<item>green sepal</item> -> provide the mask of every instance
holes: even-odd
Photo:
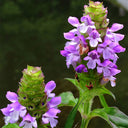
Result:
[[[128,116],[119,110],[118,108],[114,107],[108,107],[103,109],[107,114],[111,124],[113,127],[114,128],[128,128]]]
[[[73,106],[78,102],[78,98],[75,99],[72,93],[70,92],[64,92],[59,95],[60,97],[61,95],[61,104],[57,107],[66,106]]]
[[[10,123],[7,125],[5,125],[1,128],[22,128],[20,127],[16,124],[15,123],[11,124]]]

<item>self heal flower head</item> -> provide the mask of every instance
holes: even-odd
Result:
[[[80,18],[80,22],[77,17],[71,17],[71,15],[68,19],[68,22],[75,28],[71,30],[67,33],[64,33],[64,38],[68,40],[65,45],[64,50],[61,50],[61,55],[65,57],[66,57],[66,64],[69,69],[70,64],[71,65],[72,65],[78,76],[79,73],[80,77],[84,75],[88,77],[95,75],[95,76],[97,80],[97,84],[102,78],[106,81],[102,83],[108,83],[106,82],[110,81],[112,86],[115,86],[115,75],[122,71],[117,68],[116,63],[119,58],[118,53],[126,51],[125,50],[119,43],[124,37],[124,35],[119,33],[116,33],[117,31],[122,29],[123,25],[118,23],[114,23],[111,27],[108,27],[109,21],[107,17],[108,12],[101,2],[97,2],[89,1],[89,6],[87,5],[84,6],[84,12],[83,16]]]

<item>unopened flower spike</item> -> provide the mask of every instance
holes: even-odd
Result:
[[[19,84],[18,94],[8,91],[6,97],[12,103],[10,104],[5,108],[1,109],[2,112],[5,116],[5,122],[6,126],[8,123],[19,123],[19,126],[25,128],[38,128],[38,126],[45,126],[45,128],[49,127],[48,126],[49,123],[51,127],[52,128],[56,127],[56,126],[58,122],[56,118],[58,118],[57,115],[60,111],[57,107],[61,102],[61,97],[55,97],[55,93],[53,93],[51,92],[55,89],[56,85],[54,81],[49,81],[46,85],[44,82],[44,76],[42,72],[40,67],[37,67],[27,66],[27,69],[24,69],[23,72],[23,76],[20,81]]]

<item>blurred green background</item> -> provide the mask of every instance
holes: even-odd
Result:
[[[22,75],[22,70],[28,66],[26,65],[37,66],[41,66],[43,71],[45,75],[45,82],[49,82],[47,81],[52,80],[56,81],[57,87],[55,91],[57,95],[62,92],[67,91],[72,91],[75,97],[78,97],[78,92],[76,88],[71,84],[63,78],[70,77],[74,77],[73,68],[67,69],[65,62],[65,58],[60,55],[60,50],[63,49],[66,41],[63,36],[63,32],[67,32],[72,28],[70,24],[68,24],[67,20],[69,16],[75,16],[79,18],[83,15],[83,6],[88,3],[88,0],[0,0],[0,108],[6,107],[7,103],[9,103],[5,96],[8,90],[16,92],[18,88],[18,83]],[[107,101],[110,106],[116,106],[120,108],[120,110],[128,114],[128,77],[128,50],[124,53],[119,54],[118,66],[122,71],[117,77],[117,85],[114,89],[108,83],[107,86],[115,95],[117,99],[116,102],[110,97],[106,96]],[[108,17],[110,20],[110,25],[115,22],[124,24],[124,29],[119,32],[125,34],[125,39],[120,43],[123,47],[127,48],[128,44],[128,8],[118,3],[114,0],[104,0],[104,6],[108,8]],[[63,111],[60,115],[59,122],[57,128],[63,128],[68,114],[72,107],[64,107],[60,109]],[[106,122],[99,118],[96,118],[91,121],[88,128],[99,128],[103,127],[105,128],[109,128]],[[78,125],[74,128],[79,128],[81,118],[80,117],[79,113],[77,114],[76,123],[78,120]],[[0,127],[4,126],[3,116],[0,111]],[[98,99],[96,97],[94,107],[101,107]]]

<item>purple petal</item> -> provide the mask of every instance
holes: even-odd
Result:
[[[123,24],[114,23],[110,29],[112,30],[112,32],[118,31],[119,30],[123,28]]]
[[[124,52],[125,50],[126,49],[119,45],[116,46],[112,49],[117,53]]]
[[[115,42],[119,42],[119,41],[123,40],[124,36],[123,34],[114,34],[115,40]]]
[[[76,67],[75,71],[79,73],[81,73],[85,67],[85,65],[84,64],[80,64],[80,65]]]
[[[18,101],[18,97],[16,93],[8,91],[6,95],[6,97],[9,101],[14,102]]]
[[[75,17],[70,16],[68,19],[68,21],[71,25],[76,27],[80,24],[78,19]]]
[[[82,33],[86,33],[88,28],[88,26],[87,26],[83,23],[78,26],[78,30]]]
[[[10,110],[13,108],[9,105],[5,108],[1,109],[2,113],[6,116],[9,116],[10,112]]]
[[[53,118],[51,118],[49,119],[51,127],[52,128],[56,127],[56,126],[58,122],[59,121]]]
[[[44,124],[48,124],[49,122],[49,118],[48,118],[44,116],[42,117],[42,121]]]
[[[90,42],[89,42],[91,47],[96,47],[98,45],[98,41],[95,39],[91,39]]]
[[[50,117],[55,117],[56,118],[57,113],[58,113],[62,112],[60,110],[55,108],[53,108],[49,109],[44,115],[43,113],[43,116]]]
[[[11,116],[10,123],[14,123],[18,121],[19,119],[19,111],[14,111],[10,113],[10,118]]]
[[[97,71],[98,73],[102,73],[103,69],[102,67],[97,67]]]
[[[111,76],[111,74],[110,70],[106,67],[104,68],[103,69],[103,76],[107,77],[105,76]]]
[[[49,81],[45,86],[45,92],[51,92],[55,89],[56,85],[57,84],[53,81]]]
[[[74,35],[72,32],[66,32],[68,33],[64,33],[64,38],[68,40],[70,40],[74,39],[75,36]]]
[[[113,68],[110,69],[112,76],[113,76],[121,72],[120,70]]]
[[[21,107],[21,105],[18,101],[16,102],[15,102],[9,105],[12,107],[13,108],[15,109],[13,110],[19,111]]]
[[[96,61],[91,59],[90,59],[87,64],[88,68],[90,69],[94,69],[96,66]]]
[[[61,103],[61,97],[55,97],[51,99],[48,103],[48,107],[51,108],[55,107]]]
[[[64,50],[62,50],[61,49],[60,54],[65,57],[67,56],[69,52]]]
[[[113,54],[112,55],[112,50],[108,47],[104,49],[103,53],[103,57],[104,59],[108,59],[112,58]]]

